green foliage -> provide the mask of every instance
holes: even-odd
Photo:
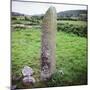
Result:
[[[14,16],[12,16],[11,18],[12,20],[16,20],[18,19]]]
[[[36,18],[31,17],[33,18],[30,19],[31,25],[39,25],[40,23],[38,19]]]
[[[12,24],[18,24],[31,25],[40,25],[40,22],[41,18],[32,16],[33,17],[25,16],[19,17],[15,16],[12,16]]]
[[[57,30],[59,31],[63,31],[68,33],[72,33],[82,37],[87,37],[87,22],[85,21],[77,21],[79,20],[75,21],[73,21],[66,19],[68,20],[58,20],[57,23]],[[35,16],[29,17],[25,16],[19,17],[14,17],[13,15],[12,20],[12,24],[17,24],[28,25],[33,26],[37,25],[40,26],[41,25],[43,16]],[[17,18],[23,18],[21,20]],[[17,28],[19,28],[19,26],[14,27]],[[25,17],[25,21],[24,19]],[[22,28],[24,28],[23,26]]]
[[[77,20],[79,21],[66,20],[58,20],[57,23],[66,24],[66,23],[76,25],[82,26],[86,26],[87,24],[87,22],[85,21],[81,21]]]
[[[86,25],[82,26],[83,25],[77,25],[66,23],[58,23],[57,26],[57,30],[59,31],[63,31],[68,33],[72,33],[82,37],[87,37],[87,26]]]
[[[25,21],[30,21],[30,17],[25,16]]]
[[[62,77],[62,73],[58,71],[56,72],[52,75],[51,79],[47,81],[47,86],[50,87],[61,86],[62,80],[61,81]]]
[[[22,24],[22,21],[18,20],[15,20],[11,23],[14,24]]]

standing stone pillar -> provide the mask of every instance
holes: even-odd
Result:
[[[56,34],[57,22],[57,18],[56,9],[55,8],[51,6],[47,11],[43,19],[42,28],[42,39],[41,46],[42,44],[41,51],[41,78],[42,80],[46,80],[50,78],[51,76],[55,71],[56,66],[55,63],[56,65],[55,56],[56,41]]]

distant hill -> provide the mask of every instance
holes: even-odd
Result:
[[[24,16],[24,14],[16,12],[11,12],[11,15],[14,16]]]
[[[67,10],[69,11],[65,11],[57,13],[57,16],[66,17],[78,17],[83,14],[87,15],[87,10]]]
[[[87,10],[67,10],[69,11],[65,11],[57,13],[57,16],[66,17],[72,17],[70,16],[78,17],[82,14],[86,14],[87,16]],[[16,12],[12,12],[12,14],[11,12],[12,16],[25,16],[25,14],[20,13]],[[41,15],[32,15],[35,16],[43,16],[43,14],[39,14]],[[27,16],[28,15],[26,15],[26,16]]]
[[[57,13],[57,17],[59,17],[56,19],[61,20],[85,20],[86,22],[87,18],[87,10],[67,10],[69,11],[65,11]],[[32,15],[28,15],[16,12],[12,12],[12,14],[11,12],[12,16],[30,16],[35,18],[39,18],[40,19],[41,18],[42,19],[44,15],[45,14],[41,14],[37,15],[38,14]]]

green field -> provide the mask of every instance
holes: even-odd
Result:
[[[82,26],[86,26],[87,24],[87,22],[85,21],[74,21],[70,20],[72,21],[68,20],[59,20],[56,22],[60,23],[64,23],[65,24],[66,23],[76,25]]]
[[[73,85],[78,85],[87,84],[87,38],[78,36],[76,35],[63,32],[59,31],[61,32],[57,32],[56,43],[56,65],[57,73],[53,76],[51,80],[46,83],[37,83],[31,88],[35,87],[39,87],[56,86]],[[14,31],[12,31],[12,76],[16,75],[20,76],[22,75],[21,72],[22,68],[26,65],[30,66],[34,71],[34,76],[37,82],[40,78],[40,58],[41,40],[41,31],[42,30],[33,28],[31,29],[17,29]],[[17,88],[25,88],[21,83],[21,81],[19,81],[15,84],[17,84]],[[61,72],[62,70],[63,74],[59,73],[60,70]],[[13,82],[14,84],[14,81]]]

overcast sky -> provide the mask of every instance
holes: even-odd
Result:
[[[50,6],[54,6],[55,7],[57,12],[69,10],[86,10],[87,8],[87,6],[79,5],[73,5],[59,4],[52,4],[44,3],[40,3],[26,2],[20,2],[12,1],[12,10],[13,12],[17,12],[29,15],[42,14],[44,14]]]

